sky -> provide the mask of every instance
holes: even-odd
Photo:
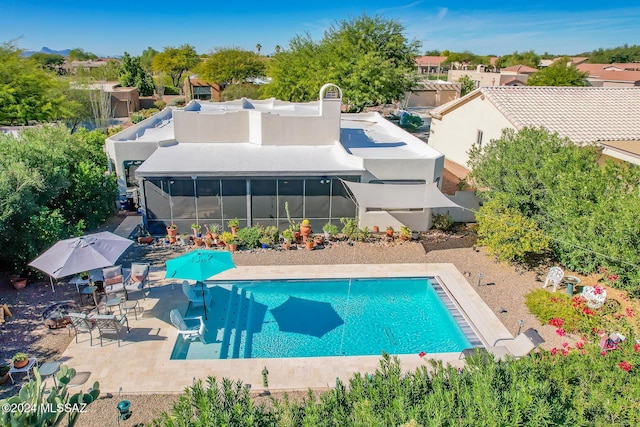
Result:
[[[24,50],[39,50],[44,46],[54,50],[77,48],[103,56],[119,56],[126,52],[139,56],[148,46],[160,51],[165,47],[189,43],[200,53],[207,53],[218,47],[237,47],[254,51],[260,43],[262,55],[274,53],[276,44],[286,49],[294,36],[308,34],[317,42],[331,25],[341,20],[350,20],[363,14],[396,20],[404,26],[406,38],[418,40],[422,46],[420,53],[430,50],[470,51],[479,55],[500,55],[531,50],[539,54],[572,55],[603,48],[640,44],[640,3],[620,1],[611,4],[601,1],[544,1],[533,4],[525,2],[497,2],[458,0],[454,2],[438,0],[394,1],[328,0],[321,2],[256,2],[245,0],[237,3],[193,0],[189,2],[158,0],[154,2],[113,0],[100,2],[60,0],[0,0],[0,44],[11,41]]]

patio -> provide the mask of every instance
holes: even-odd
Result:
[[[98,343],[90,347],[88,334],[80,334],[78,343],[72,342],[60,359],[80,372],[92,372],[87,384],[99,380],[102,393],[116,393],[122,388],[123,393],[179,393],[195,379],[205,379],[210,375],[219,378],[225,377],[242,380],[246,384],[251,384],[252,390],[262,390],[262,369],[266,366],[269,372],[269,390],[325,389],[335,384],[336,376],[345,381],[357,372],[373,372],[379,365],[379,356],[314,358],[196,360],[169,360],[177,337],[177,330],[169,323],[169,311],[177,307],[183,314],[188,304],[181,290],[181,281],[164,280],[164,269],[156,268],[150,274],[152,288],[146,299],[140,299],[141,309],[137,320],[129,315],[130,334],[122,334],[124,340],[119,348],[116,341],[108,341],[102,348]],[[363,265],[333,265],[330,270],[323,266],[240,266],[215,276],[221,280],[245,280],[271,278],[389,277],[394,276],[438,276],[446,285],[453,297],[462,307],[485,341],[491,343],[500,338],[510,338],[510,334],[493,312],[485,305],[460,272],[451,264],[394,264],[361,266]],[[445,353],[436,355],[427,354],[423,359],[417,355],[400,355],[403,368],[408,370],[424,365],[429,358],[436,358],[455,365],[460,364],[459,353]]]

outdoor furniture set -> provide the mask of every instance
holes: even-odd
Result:
[[[564,271],[559,267],[555,266],[550,268],[542,287],[543,289],[549,286],[553,286],[553,292],[556,292],[557,288],[562,284],[566,285],[568,295],[572,296],[577,285],[581,284],[581,279],[574,276],[565,276]],[[603,306],[606,301],[607,290],[600,286],[583,286],[580,296],[585,299],[587,306],[591,308],[599,308]]]

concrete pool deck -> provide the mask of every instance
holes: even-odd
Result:
[[[121,346],[115,341],[107,340],[101,348],[95,331],[93,347],[87,333],[78,335],[79,342],[72,341],[60,360],[80,372],[91,373],[85,387],[99,380],[101,392],[117,393],[121,387],[123,393],[180,393],[196,379],[206,380],[209,375],[220,379],[225,377],[251,385],[252,390],[262,390],[262,371],[265,366],[269,372],[269,391],[323,389],[334,386],[337,377],[346,382],[355,372],[372,373],[379,367],[380,356],[355,356],[275,359],[170,360],[178,332],[169,321],[169,310],[177,308],[184,314],[188,303],[181,290],[181,281],[165,280],[163,269],[150,272],[151,290],[146,299],[141,299],[137,321],[131,312],[128,317],[131,333],[121,332]],[[497,340],[513,338],[506,328],[484,302],[453,264],[403,264],[351,265],[334,265],[239,266],[215,276],[215,280],[306,279],[433,276],[437,277],[485,345],[493,345]],[[428,354],[422,358],[416,354],[398,356],[404,371],[428,365],[428,359],[436,359],[455,366],[462,366],[463,362],[457,353]]]

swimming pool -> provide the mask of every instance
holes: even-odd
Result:
[[[417,277],[413,278],[302,280],[275,280],[236,282],[209,284],[214,303],[208,310],[206,344],[196,341],[186,341],[178,337],[171,359],[276,358],[380,355],[383,351],[392,354],[408,354],[457,352],[471,346],[469,331],[461,329],[459,312],[458,321],[436,291],[438,284],[434,278]],[[203,315],[202,308],[190,308],[186,316]]]

